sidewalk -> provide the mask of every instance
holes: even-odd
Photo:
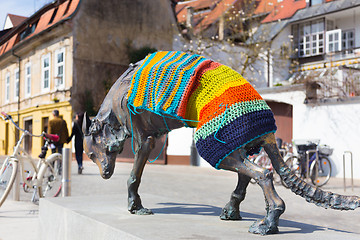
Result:
[[[226,228],[238,237],[253,238],[247,231],[252,222],[262,217],[265,213],[265,206],[264,199],[261,189],[256,185],[250,184],[247,197],[241,206],[243,221],[227,222],[220,221],[218,217],[222,208],[228,200],[231,193],[236,185],[236,177],[234,173],[208,168],[184,166],[147,164],[139,191],[142,198],[144,206],[153,209],[159,222],[155,222],[149,218],[136,218],[145,224],[138,229],[154,229],[153,224],[160,225],[171,217],[177,231],[185,226],[181,221],[185,219],[189,220],[201,217],[205,221]],[[308,203],[280,185],[275,187],[279,194],[285,201],[287,209],[281,218],[279,227],[281,234],[277,235],[276,239],[285,239],[292,238],[300,239],[306,237],[313,239],[332,239],[341,236],[345,239],[360,239],[360,232],[359,223],[360,209],[351,212],[327,210]],[[131,170],[132,164],[128,163],[117,163],[114,175],[109,180],[105,180],[100,177],[97,166],[89,161],[84,161],[84,175],[77,175],[76,161],[72,162],[71,196],[75,203],[80,197],[99,198],[107,196],[115,197],[119,202],[119,207],[113,211],[126,211],[126,203],[127,194],[126,185],[127,179]],[[0,209],[0,240],[20,239],[33,240],[38,239],[39,231],[38,213],[39,206],[33,204],[24,198],[19,202],[12,201],[10,196]],[[323,189],[336,192],[344,195],[342,179],[332,178],[328,184]],[[360,180],[356,180],[354,191],[348,188],[345,195],[360,195]],[[161,239],[161,235],[168,236],[172,230],[169,221],[162,229],[157,239]],[[215,234],[212,239],[223,239],[221,235]],[[204,236],[194,236],[190,239],[205,239]],[[182,236],[173,236],[173,239],[183,239]]]

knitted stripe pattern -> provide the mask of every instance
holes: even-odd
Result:
[[[276,127],[273,113],[266,103],[251,85],[238,73],[231,68],[198,55],[192,55],[177,51],[164,51],[148,55],[133,75],[128,96],[128,104],[134,109],[142,109],[150,111],[165,117],[175,118],[184,122],[185,126],[196,127],[194,138],[197,149],[200,155],[214,167],[218,169],[221,161],[234,151],[251,141],[265,134],[276,131]],[[254,149],[247,154],[257,153],[261,149]]]

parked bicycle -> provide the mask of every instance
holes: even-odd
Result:
[[[35,135],[24,129],[22,129],[15,123],[10,115],[2,112],[2,119],[6,121],[10,120],[13,125],[20,131],[22,131],[22,135],[15,146],[12,154],[5,159],[0,170],[0,206],[4,203],[15,181],[18,170],[18,166],[20,163],[20,172],[23,182],[23,188],[25,192],[29,192],[30,189],[33,189],[33,195],[31,200],[35,203],[38,199],[37,196],[41,198],[51,196],[55,197],[59,195],[62,186],[61,179],[61,173],[62,155],[58,153],[51,154],[48,158],[45,158],[48,148],[50,144],[59,140],[58,135],[48,134],[43,132],[41,135]],[[35,164],[35,160],[26,152],[22,145],[25,136],[40,137],[44,137],[45,142],[38,160],[37,164]],[[25,170],[24,165],[24,161],[29,161],[33,171]]]
[[[297,147],[298,156],[294,155],[287,158],[285,162],[294,174],[304,179],[309,178],[314,185],[319,187],[325,185],[329,180],[331,176],[331,163],[329,157],[333,152],[333,149],[326,145],[319,145],[320,140],[295,140],[293,144]],[[287,187],[285,183],[283,181],[283,185]]]

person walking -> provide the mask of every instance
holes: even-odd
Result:
[[[64,143],[66,143],[69,136],[67,125],[65,120],[61,119],[59,115],[59,111],[55,109],[52,113],[53,113],[54,118],[53,119],[49,121],[49,126],[48,133],[58,135],[60,138],[58,142],[55,142],[53,147],[51,147],[52,153],[56,153],[56,149],[58,153],[62,154],[62,151]]]
[[[75,137],[75,153],[76,159],[78,166],[78,174],[82,174],[83,166],[83,135],[81,127],[82,125],[84,114],[85,113],[77,113],[75,117],[75,121],[73,123],[71,136],[67,139],[67,143],[69,143],[71,140],[74,135]]]

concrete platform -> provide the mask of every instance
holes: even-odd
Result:
[[[126,181],[131,165],[123,164],[118,164],[115,178],[106,181],[96,177],[97,172],[81,175],[81,185],[75,186],[75,190],[82,187],[82,195],[64,198],[48,199],[41,199],[39,211],[39,233],[40,239],[84,239],[89,240],[110,239],[149,239],[153,240],[186,239],[265,239],[260,236],[248,233],[249,226],[265,214],[265,205],[261,189],[256,185],[249,185],[248,194],[242,205],[242,221],[220,221],[219,216],[222,208],[228,200],[236,182],[236,175],[224,171],[186,166],[172,166],[150,165],[146,167],[140,191],[144,206],[152,209],[155,215],[147,216],[141,216],[131,215],[127,210],[127,200]],[[271,239],[360,239],[360,209],[348,212],[323,209],[307,202],[281,186],[277,186],[277,191],[287,204],[287,210],[282,216],[280,222],[280,234],[265,237]],[[333,188],[334,192],[342,193],[340,183],[334,179],[328,186]],[[354,192],[346,193],[350,195],[359,195],[358,181]],[[93,179],[87,183],[86,178],[97,179],[95,184]],[[88,194],[83,194],[86,188]]]

